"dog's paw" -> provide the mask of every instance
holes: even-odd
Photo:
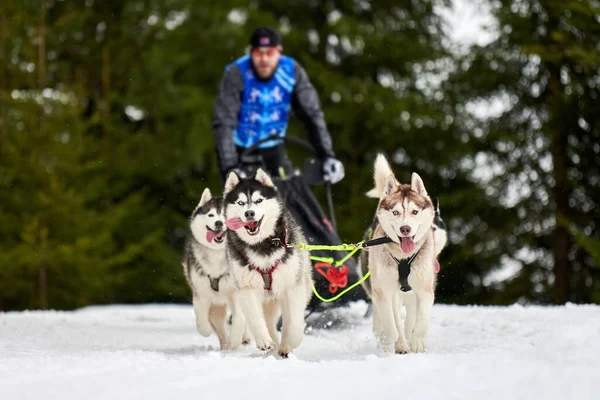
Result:
[[[403,342],[397,341],[395,345],[395,353],[398,354],[406,354],[410,352],[409,347],[407,343],[405,342]]]
[[[238,341],[234,341],[228,340],[228,341],[225,345],[224,350],[231,350],[231,351],[235,350],[239,347],[241,343]]]
[[[219,337],[219,342],[220,348],[222,351],[227,350],[229,349],[230,345],[227,339],[223,340],[222,341]]]
[[[280,349],[278,352],[279,356],[282,358],[288,358],[288,355],[292,352],[290,351]]]
[[[283,344],[279,347],[278,352],[279,356],[283,358],[288,358],[288,355],[292,352],[293,348],[291,346],[284,344]]]
[[[256,341],[256,345],[258,349],[263,351],[270,352],[274,351],[275,349],[275,344],[270,337],[266,337],[264,338],[257,338]]]
[[[210,336],[213,332],[213,330],[212,326],[208,321],[198,320],[196,322],[196,326],[198,331],[202,336],[206,337]]]
[[[251,338],[245,336],[242,340],[242,345],[247,345],[251,343]]]
[[[411,342],[411,351],[417,353],[421,353],[425,352],[426,346],[426,342],[425,338],[419,337],[413,337],[413,339]]]

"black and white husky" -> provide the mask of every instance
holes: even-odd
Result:
[[[260,167],[252,178],[242,180],[235,172],[230,172],[225,183],[224,191],[226,223],[229,229],[227,236],[227,254],[233,279],[238,289],[238,295],[247,323],[259,349],[267,351],[276,351],[285,358],[292,350],[298,347],[303,339],[305,325],[304,320],[305,310],[312,295],[312,282],[311,265],[308,252],[287,245],[307,242],[299,225],[284,205],[271,178]],[[280,314],[283,320],[281,343],[278,339],[277,324]]]
[[[222,349],[235,349],[244,341],[250,340],[243,338],[245,327],[244,319],[236,297],[236,293],[229,270],[226,254],[226,228],[224,224],[223,201],[222,197],[212,197],[210,190],[206,188],[203,193],[200,202],[190,217],[189,226],[190,232],[186,245],[183,264],[184,274],[193,294],[193,302],[198,332],[203,336],[207,337],[214,331],[217,335]],[[226,323],[229,310],[232,314],[232,324],[230,333],[227,332]]]

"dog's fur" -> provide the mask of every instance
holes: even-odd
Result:
[[[285,358],[291,351],[300,345],[304,334],[304,313],[312,294],[312,282],[311,265],[308,252],[276,244],[282,242],[293,244],[306,243],[302,230],[291,214],[285,207],[272,180],[260,167],[252,178],[242,180],[235,172],[229,172],[224,188],[225,206],[225,215],[228,220],[239,218],[244,222],[259,221],[256,231],[246,227],[236,230],[228,230],[227,239],[227,254],[235,284],[239,291],[239,297],[245,317],[259,349],[267,351],[276,351]],[[263,278],[254,267],[264,272],[269,271],[276,263],[280,260],[272,274],[271,290],[266,290]],[[283,319],[281,344],[278,339],[277,322],[281,313]]]
[[[226,238],[223,211],[223,199],[219,197],[213,197],[207,187],[203,192],[200,202],[191,215],[189,222],[189,233],[186,244],[183,265],[184,274],[192,291],[197,330],[203,336],[207,337],[214,331],[217,335],[222,349],[235,349],[243,342],[249,342],[249,337],[244,337],[245,325],[243,314],[239,305],[226,258]],[[226,327],[226,320],[229,310],[232,314],[232,324],[229,336]]]
[[[430,313],[433,304],[436,281],[435,265],[437,256],[446,244],[446,232],[442,222],[438,227],[434,225],[435,209],[422,180],[416,172],[411,175],[411,185],[399,184],[384,155],[378,155],[374,168],[374,176],[375,188],[366,194],[370,197],[379,197],[374,224],[366,235],[374,238],[386,236],[392,239],[392,243],[373,247],[361,254],[358,267],[360,275],[364,275],[367,271],[371,271],[370,284],[362,285],[373,302],[373,329],[380,348],[386,351],[394,345],[396,353],[419,352],[425,351]],[[418,252],[411,265],[408,282],[412,289],[408,292],[401,292],[397,264],[391,255],[400,260],[407,259]],[[403,327],[401,316],[401,308],[403,304],[406,308],[406,320]],[[434,227],[440,232],[434,235]],[[410,234],[406,231],[410,226]]]

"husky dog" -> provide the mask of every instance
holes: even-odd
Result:
[[[435,207],[428,195],[422,180],[417,173],[412,173],[410,185],[399,183],[384,156],[380,154],[375,161],[374,172],[375,188],[366,194],[370,197],[380,197],[373,225],[367,233],[367,239],[387,236],[393,242],[371,248],[366,252],[362,253],[359,259],[359,274],[363,275],[371,271],[371,283],[363,286],[373,302],[373,329],[379,345],[383,350],[387,350],[394,345],[396,353],[404,354],[410,351],[417,352],[425,352],[430,312],[433,304],[436,281],[436,273],[439,268],[436,258],[446,244],[446,230],[441,218],[434,224],[437,206]],[[404,304],[406,308],[406,320],[403,328],[400,309]]]
[[[236,349],[243,341],[248,343],[249,339],[243,337],[245,326],[244,318],[236,298],[235,293],[226,258],[226,232],[223,215],[223,199],[219,197],[212,197],[210,190],[206,188],[203,193],[200,202],[191,215],[189,226],[190,232],[186,245],[183,264],[184,274],[193,294],[193,303],[196,319],[196,325],[200,335],[207,337],[215,330],[218,337],[221,349]],[[232,311],[232,324],[229,338],[226,329],[226,321],[228,309]]]
[[[287,245],[306,242],[303,232],[289,211],[285,207],[270,176],[259,167],[252,178],[242,180],[235,172],[230,172],[227,177],[224,190],[226,223],[229,229],[227,235],[227,254],[235,284],[239,290],[238,295],[247,323],[259,349],[267,351],[277,351],[281,357],[285,357],[302,342],[304,333],[304,313],[312,294],[312,282],[311,265],[308,253]],[[278,340],[277,324],[280,314],[283,320],[281,344]]]

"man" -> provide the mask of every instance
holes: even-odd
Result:
[[[216,99],[212,129],[215,138],[217,155],[221,179],[224,184],[229,170],[234,170],[243,177],[249,175],[259,164],[273,176],[285,178],[279,182],[280,192],[288,208],[299,220],[310,244],[341,244],[340,239],[308,186],[294,176],[293,169],[281,140],[268,140],[272,137],[279,138],[285,137],[290,110],[304,123],[310,140],[323,167],[322,179],[333,184],[339,182],[344,176],[344,165],[336,159],[317,94],[302,66],[292,58],[281,54],[283,41],[275,30],[262,26],[254,31],[250,39],[250,55],[243,56],[226,66]],[[326,296],[328,288],[333,294],[337,289],[331,286],[334,282],[318,273],[315,267],[313,276],[318,291]],[[355,261],[349,258],[343,267],[348,271],[348,285],[358,280]],[[367,299],[362,288],[357,288],[343,297],[336,305],[352,300]],[[343,258],[347,252],[314,251],[311,255]],[[324,305],[314,296],[308,308],[314,310]],[[243,152],[260,141],[257,151],[250,155]]]
[[[341,180],[344,176],[343,164],[335,158],[330,135],[327,129],[317,94],[302,66],[291,57],[282,55],[282,41],[280,35],[271,28],[261,27],[254,31],[250,39],[250,55],[241,57],[227,66],[221,81],[215,105],[212,129],[215,138],[217,155],[220,173],[223,183],[228,172],[233,169],[243,176],[248,172],[250,165],[239,158],[243,151],[260,141],[270,137],[285,137],[290,109],[304,123],[317,156],[323,163],[323,179],[333,184]],[[258,154],[262,157],[265,167],[272,176],[292,173],[292,167],[281,141],[268,141],[259,145]]]

